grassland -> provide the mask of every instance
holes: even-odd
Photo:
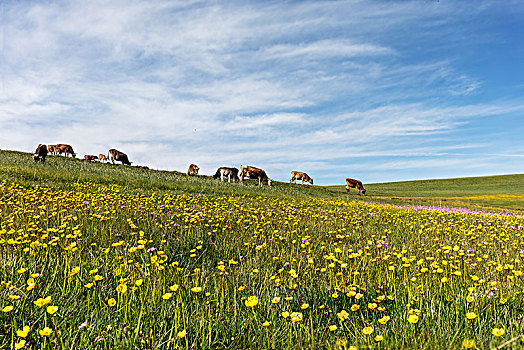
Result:
[[[373,197],[348,196],[337,189],[277,183],[274,188],[226,184],[204,177],[189,177],[176,172],[162,172],[132,167],[85,163],[51,156],[45,164],[35,164],[26,153],[1,151],[0,164],[0,349],[111,349],[268,348],[281,349],[324,348],[341,349],[370,348],[522,348],[524,311],[522,260],[524,256],[523,217],[518,213],[497,213],[493,208],[481,208],[491,213],[464,212],[443,208],[412,208],[404,204],[414,201],[388,190],[389,184],[367,186]],[[436,201],[422,186],[418,194],[422,205]],[[456,191],[467,193],[464,183]],[[479,195],[471,192],[463,197]]]
[[[484,207],[488,208],[524,210],[524,174],[507,175],[463,178],[429,180],[408,181],[372,184],[366,184],[367,193],[375,199],[383,199],[390,202],[401,202],[413,204],[424,204],[465,207]],[[345,190],[344,186],[329,186],[330,189],[341,192]]]

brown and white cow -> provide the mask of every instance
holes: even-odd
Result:
[[[313,179],[309,177],[309,175],[303,172],[293,171],[291,173],[291,177],[289,181],[291,184],[291,182],[296,183],[296,180],[302,180],[302,184],[303,186],[304,182],[309,182],[312,186],[313,184]]]
[[[67,144],[57,144],[54,148],[55,152],[61,155],[63,153],[64,153],[66,157],[70,154],[73,158],[76,158],[76,153],[74,153],[72,146],[71,146]]]
[[[131,165],[132,161],[131,163],[128,159],[128,157],[126,154],[115,149],[111,149],[108,151],[108,155],[107,158],[111,160],[114,165],[114,160],[119,161],[123,164],[127,165]]]
[[[84,162],[93,161],[99,160],[97,159],[99,158],[95,155],[85,155],[84,158]]]
[[[224,177],[226,177],[226,175],[230,183],[232,179],[234,183],[235,182],[239,179],[238,175],[239,169],[235,167],[222,167],[218,168],[213,178],[216,179],[220,177],[221,181],[224,181]]]
[[[33,156],[34,161],[37,162],[39,161],[43,163],[45,162],[45,159],[48,153],[48,150],[45,144],[39,144],[34,153]]]
[[[53,155],[57,153],[56,152],[55,149],[56,145],[47,145],[48,154],[49,153]]]
[[[198,175],[199,167],[195,164],[190,164],[190,165],[187,171],[187,175]]]
[[[349,195],[350,189],[351,188],[356,188],[359,192],[359,196],[361,193],[365,195],[366,191],[363,186],[361,181],[354,179],[350,178],[346,178],[346,189]]]
[[[107,162],[107,159],[106,155],[102,154],[99,154],[98,157],[99,161],[104,163]]]
[[[250,179],[258,179],[259,181],[259,186],[262,186],[262,181],[267,181],[268,186],[271,186],[272,182],[272,181],[267,175],[264,170],[253,166],[245,165],[241,165],[240,168],[240,182],[243,183],[244,176]]]

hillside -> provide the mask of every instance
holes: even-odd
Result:
[[[523,215],[492,212],[486,215],[466,210],[431,210],[415,207],[395,206],[388,203],[435,204],[434,197],[403,198],[388,196],[399,192],[368,185],[371,196],[348,195],[339,188],[276,183],[274,187],[222,183],[207,177],[118,165],[84,163],[80,160],[50,157],[45,164],[36,164],[27,153],[0,151],[0,319],[0,349],[240,349],[323,349],[376,348],[431,349],[471,347],[478,343],[487,348],[519,348],[523,347],[521,322],[524,306],[521,262],[524,257]],[[461,184],[461,194],[471,187],[482,179],[469,179]],[[417,182],[401,185],[415,193]],[[446,196],[446,205],[461,204]],[[470,198],[463,205],[475,206]],[[430,180],[425,186],[439,186]],[[506,178],[492,180],[508,183]]]
[[[520,210],[524,210],[524,174],[509,175],[440,179],[396,182],[366,184],[367,193],[375,198],[381,198],[385,200],[416,202],[424,203],[431,200],[435,204],[443,203],[447,205],[451,203],[456,206],[467,206],[472,205]],[[345,190],[343,186],[329,186],[330,189],[340,191]]]
[[[142,167],[94,163],[85,164],[82,160],[49,155],[45,164],[36,164],[28,153],[13,151],[0,151],[0,178],[21,183],[44,182],[48,185],[58,186],[71,182],[90,182],[100,184],[116,184],[132,188],[141,188],[147,190],[179,190],[189,193],[242,195],[246,194],[299,199],[311,198],[366,201],[384,203],[447,206],[470,207],[492,209],[524,210],[524,174],[448,179],[411,181],[365,184],[367,196],[357,196],[355,190],[348,196],[343,186],[304,186],[275,181],[272,188],[264,186],[260,189],[252,179],[246,181],[249,186],[222,183],[204,175],[189,177],[185,174],[177,171],[165,171],[153,170]]]

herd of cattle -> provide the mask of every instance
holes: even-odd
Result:
[[[269,187],[273,183],[264,170],[253,166],[245,165],[241,165],[240,170],[235,167],[219,167],[213,176],[214,180],[220,178],[222,182],[227,178],[228,182],[238,182],[243,183],[244,178],[253,179],[258,179],[260,187],[264,181]],[[70,156],[76,159],[76,154],[71,146],[67,144],[47,145],[43,144],[39,144],[33,156],[34,161],[44,163],[45,159],[48,154]],[[131,165],[127,155],[115,149],[109,149],[107,156],[103,154],[95,155],[84,155],[84,162],[94,161],[105,162],[110,160],[114,164],[115,160],[127,165]],[[296,184],[296,180],[301,181],[302,185],[306,182],[313,185],[313,180],[306,172],[292,171],[290,181]],[[355,188],[359,195],[366,193],[361,181],[354,179],[346,178],[346,189],[349,194],[350,188]],[[199,167],[195,164],[191,164],[187,171],[187,175],[198,175]]]

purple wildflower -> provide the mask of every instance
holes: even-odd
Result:
[[[78,326],[78,329],[81,329],[87,326],[87,321],[84,322]]]

